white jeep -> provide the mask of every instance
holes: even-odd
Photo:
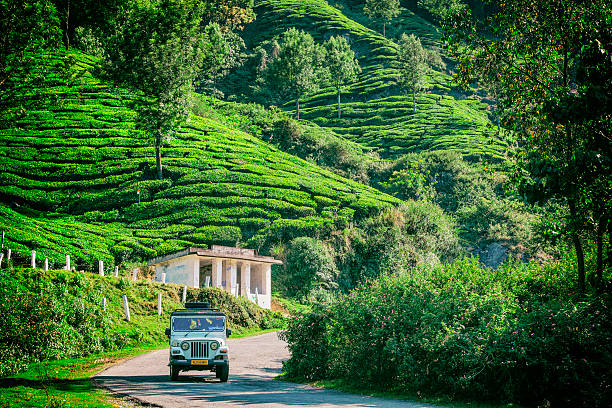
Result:
[[[228,381],[229,370],[228,347],[225,341],[232,331],[227,328],[226,315],[217,309],[211,309],[209,303],[187,302],[184,309],[174,311],[171,315],[170,328],[166,329],[166,335],[169,336],[170,348],[169,363],[171,380],[177,380],[180,371],[195,370],[206,370],[215,372],[217,377],[223,382]]]

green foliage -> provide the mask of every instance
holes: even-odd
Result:
[[[371,18],[381,19],[384,23],[383,28],[383,36],[386,36],[385,29],[385,24],[400,14],[400,0],[366,0],[365,5],[363,10],[365,14]]]
[[[140,99],[136,105],[141,125],[155,140],[158,178],[162,180],[161,147],[163,140],[171,136],[188,117],[190,112],[189,95],[194,89],[194,81],[201,68],[203,53],[203,38],[199,30],[203,10],[200,1],[184,0],[160,0],[159,4],[149,4],[131,3],[124,20],[116,28],[116,33],[108,39],[105,47],[108,58],[106,72],[119,84],[144,92],[147,98]]]
[[[30,108],[22,96],[23,90],[43,84],[48,80],[48,66],[40,54],[41,50],[47,54],[58,48],[60,40],[59,22],[55,8],[50,0],[23,1],[17,0],[7,0],[0,3],[0,32],[4,34],[0,38],[0,111],[3,122],[10,122],[12,115],[21,116],[24,109]]]
[[[312,379],[340,378],[362,387],[428,395],[445,395],[455,399],[471,399],[501,403],[516,402],[530,406],[549,404],[553,406],[605,406],[610,397],[610,374],[612,334],[610,330],[612,299],[608,296],[579,300],[572,297],[574,286],[573,262],[566,261],[548,265],[526,264],[507,264],[496,270],[484,268],[474,259],[466,259],[450,265],[424,266],[402,273],[387,274],[355,290],[324,312],[308,315],[291,323],[286,334],[293,357],[283,366],[287,376]]]
[[[380,213],[369,218],[356,228],[345,230],[344,235],[336,244],[339,261],[340,283],[343,289],[348,291],[364,281],[378,277],[382,273],[400,271],[418,264],[436,264],[443,260],[450,260],[457,256],[460,252],[454,221],[446,215],[439,206],[428,202],[418,202],[410,200],[398,207],[381,211]]]
[[[71,86],[52,81],[21,96],[28,103],[34,99],[40,108],[29,111],[11,126],[0,129],[0,193],[5,204],[0,206],[0,225],[18,264],[25,265],[31,249],[38,250],[39,262],[45,259],[61,267],[68,253],[79,268],[93,271],[100,259],[109,266],[156,256],[191,246],[214,244],[217,238],[231,245],[252,245],[265,253],[278,237],[316,236],[375,212],[383,207],[395,205],[399,200],[278,150],[269,141],[282,145],[292,133],[297,142],[291,151],[330,167],[342,166],[344,174],[360,180],[367,179],[368,166],[363,150],[316,126],[299,125],[299,132],[287,133],[281,124],[286,118],[279,113],[269,113],[250,106],[219,104],[219,111],[207,104],[204,117],[194,116],[165,146],[167,179],[155,180],[155,161],[147,134],[136,128],[136,113],[131,107],[136,95],[93,76],[98,60],[77,53],[68,55],[74,62]],[[47,61],[51,73],[63,72],[65,58],[55,56]],[[237,123],[254,136],[238,130]]]
[[[199,81],[203,82],[198,85],[198,90],[211,91],[212,93],[219,92],[216,88],[216,84],[219,79],[228,73],[229,70],[241,63],[241,54],[245,44],[236,32],[230,31],[223,32],[218,23],[211,23],[204,28],[203,36],[204,40],[203,53],[203,61],[200,74],[198,76]]]
[[[303,95],[318,89],[320,79],[323,73],[321,63],[322,65],[323,50],[320,45],[316,44],[311,35],[303,31],[292,28],[284,33],[278,45],[266,63],[263,73],[270,87],[284,98],[296,99],[297,110],[296,115],[299,120],[299,101]]]
[[[33,269],[0,269],[0,312],[4,317],[0,323],[0,376],[11,375],[27,367],[32,362],[84,356],[101,352],[155,343],[160,344],[166,341],[164,330],[168,325],[170,313],[181,306],[182,285],[156,283],[148,281],[133,282],[122,278],[106,277],[80,272],[31,270]],[[229,326],[238,334],[253,328],[266,329],[283,327],[284,321],[280,316],[260,308],[243,298],[237,298],[220,289],[189,289],[188,300],[206,300],[227,314]],[[125,322],[121,297],[124,293],[130,302],[131,322]],[[157,316],[157,293],[162,293],[163,316]],[[102,296],[107,298],[106,311],[102,306]]]
[[[337,286],[337,282],[338,271],[334,262],[333,255],[329,247],[322,242],[316,239],[305,237],[301,237],[293,240],[289,243],[285,256],[287,260],[283,285],[290,296],[310,300],[314,297],[316,290],[321,289],[326,291],[335,289]]]
[[[245,66],[232,72],[219,87],[232,100],[254,101],[264,105],[278,105],[291,114],[296,114],[296,104],[275,97],[263,83],[258,83],[256,79],[263,62],[273,54],[274,47],[268,42],[292,27],[306,31],[319,43],[323,43],[332,36],[343,36],[349,43],[362,70],[356,79],[342,87],[342,117],[337,116],[337,91],[331,83],[300,99],[300,118],[308,120],[374,152],[384,159],[395,159],[410,152],[452,150],[470,157],[476,161],[482,158],[501,158],[506,150],[506,142],[499,138],[492,138],[492,131],[488,117],[489,106],[481,96],[472,91],[462,92],[452,85],[452,79],[445,69],[436,51],[439,46],[440,34],[438,28],[407,9],[401,9],[401,13],[387,29],[389,35],[387,40],[371,28],[370,20],[362,13],[364,2],[343,0],[328,2],[324,0],[261,0],[256,10],[259,17],[245,28],[245,40],[250,55]],[[417,114],[413,114],[414,106],[411,96],[404,95],[397,82],[398,72],[397,64],[398,46],[396,40],[404,32],[413,33],[421,39],[433,69],[428,71],[423,91],[416,96]]]
[[[309,380],[314,380],[325,378],[327,372],[329,352],[329,346],[327,336],[327,323],[329,316],[324,312],[313,312],[291,319],[286,330],[280,333],[280,337],[288,343],[289,350],[292,356],[289,360],[283,362],[283,370],[289,377],[298,378],[303,378]]]
[[[360,68],[353,51],[345,38],[340,36],[336,37],[332,36],[324,45],[326,50],[326,64],[330,79],[337,91],[338,99],[338,118],[342,117],[340,104],[341,94],[341,87],[348,81],[355,79],[357,75],[361,72]]]
[[[422,89],[425,74],[428,68],[426,53],[421,44],[420,40],[413,34],[409,36],[404,33],[400,39],[398,56],[399,84],[402,88],[412,93],[413,97],[413,106],[415,114],[416,112],[416,102],[415,93]]]
[[[551,200],[565,203],[569,214],[566,232],[576,247],[579,275],[579,291],[586,290],[583,240],[595,237],[599,253],[595,275],[601,286],[603,269],[603,242],[612,216],[610,209],[612,162],[609,133],[611,108],[607,96],[612,90],[612,61],[609,49],[601,46],[612,37],[610,30],[612,19],[607,1],[578,2],[563,0],[546,2],[515,1],[501,6],[485,21],[475,21],[466,5],[455,5],[445,24],[446,38],[450,48],[459,59],[458,80],[465,86],[477,78],[496,93],[504,126],[514,132],[522,149],[517,154],[515,178],[525,199],[533,203],[541,203]]]

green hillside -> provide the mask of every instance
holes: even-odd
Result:
[[[440,33],[435,26],[405,8],[402,14],[389,25],[386,38],[371,28],[378,28],[362,14],[363,2],[349,1],[301,0],[256,0],[257,19],[247,28],[244,38],[251,49],[293,27],[306,31],[321,43],[333,35],[347,36],[363,70],[358,79],[343,90],[343,116],[338,120],[335,88],[325,87],[304,101],[301,116],[365,146],[375,149],[383,158],[393,158],[409,152],[455,150],[469,157],[500,157],[504,148],[503,141],[490,139],[493,134],[487,112],[487,105],[474,96],[466,97],[452,87],[451,77],[447,72],[431,71],[427,79],[426,90],[417,95],[417,110],[413,113],[412,97],[403,95],[396,82],[397,72],[395,64],[397,45],[395,39],[404,32],[416,34],[427,48],[438,48]],[[242,78],[230,77],[230,89],[241,90],[245,82]],[[286,111],[293,112],[294,102],[284,104]]]
[[[82,54],[72,54],[68,57],[73,60],[71,79],[67,81],[58,76],[48,75],[46,85],[32,90],[23,100],[32,107],[15,118],[12,127],[0,130],[0,201],[7,205],[1,206],[0,228],[5,231],[9,246],[19,255],[27,256],[30,249],[36,249],[42,258],[63,263],[64,254],[70,254],[86,267],[96,259],[118,263],[133,257],[150,257],[192,245],[227,244],[267,249],[270,244],[302,235],[324,235],[332,229],[363,218],[399,201],[376,190],[343,178],[303,160],[285,153],[255,137],[208,118],[194,116],[162,150],[165,180],[154,180],[155,166],[153,143],[135,125],[135,111],[129,108],[136,96],[98,78],[95,74],[95,60]],[[62,66],[60,56],[47,64]]]

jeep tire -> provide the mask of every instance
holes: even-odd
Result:
[[[172,381],[176,381],[178,378],[179,373],[179,369],[178,368],[173,366],[174,365],[170,365],[170,377]]]
[[[216,372],[216,377],[220,379],[221,382],[226,382],[228,381],[229,371],[229,363],[228,365],[222,366],[218,366]]]

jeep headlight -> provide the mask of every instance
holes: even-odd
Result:
[[[172,347],[177,347],[179,346],[179,342],[177,340],[173,340],[171,344]]]
[[[188,342],[186,341],[185,341],[181,343],[181,349],[185,351],[189,349],[189,347],[190,347]]]
[[[215,341],[214,341],[210,343],[210,347],[212,350],[216,350],[219,346],[219,343]]]

